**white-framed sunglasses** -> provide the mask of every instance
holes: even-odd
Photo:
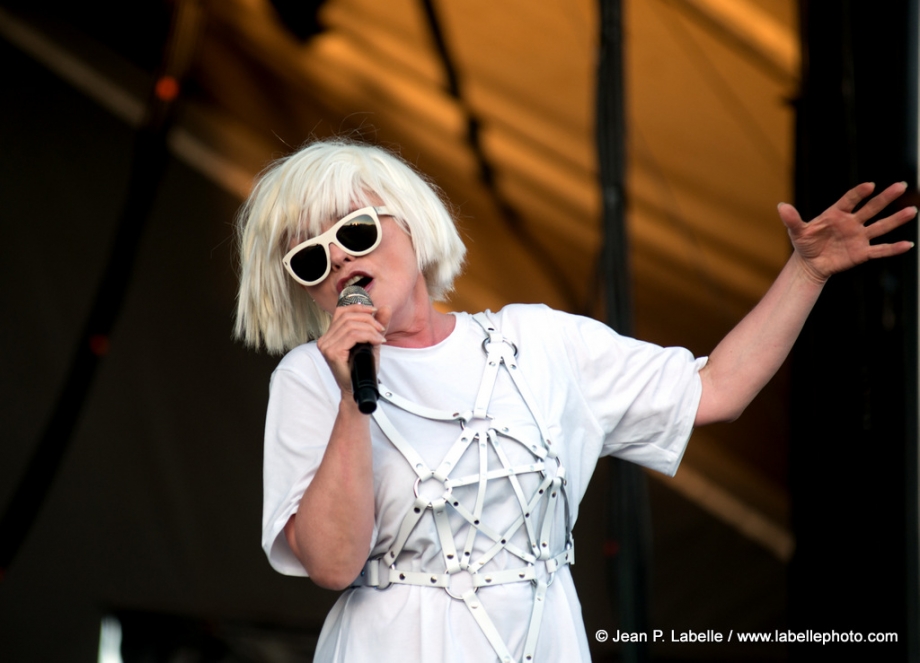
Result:
[[[349,214],[340,220],[327,231],[295,246],[282,259],[284,267],[297,282],[307,286],[315,285],[323,281],[329,274],[331,267],[329,244],[334,243],[348,254],[356,257],[366,255],[375,249],[381,241],[382,232],[379,215],[390,215],[386,207],[365,207]]]

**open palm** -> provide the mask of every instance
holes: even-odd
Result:
[[[791,205],[783,203],[778,208],[780,216],[788,231],[794,248],[813,278],[821,283],[831,276],[872,259],[897,255],[905,252],[913,246],[913,242],[903,241],[886,244],[870,244],[871,240],[882,236],[913,218],[918,213],[915,207],[904,208],[869,225],[865,225],[876,215],[906,191],[906,184],[902,182],[891,185],[854,212],[857,205],[874,191],[875,185],[871,183],[862,183],[849,191],[833,205],[809,223],[803,222],[797,210]]]

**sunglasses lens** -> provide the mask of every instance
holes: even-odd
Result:
[[[312,282],[321,278],[325,272],[327,264],[326,259],[326,253],[324,247],[319,245],[314,245],[303,248],[290,259],[290,265],[293,272],[301,279],[305,281]]]
[[[359,252],[366,251],[373,247],[378,237],[378,228],[373,218],[368,215],[361,215],[352,219],[346,224],[339,228],[336,234],[336,238],[339,243],[348,250],[354,252]]]

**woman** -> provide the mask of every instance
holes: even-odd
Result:
[[[240,215],[242,271],[236,332],[249,344],[286,354],[273,374],[266,426],[263,545],[273,567],[284,574],[308,575],[322,587],[344,590],[324,626],[315,656],[317,661],[588,661],[588,643],[568,565],[575,559],[572,532],[580,502],[599,456],[612,454],[673,475],[694,425],[735,419],[781,365],[828,277],[865,260],[904,253],[912,243],[869,245],[870,241],[914,217],[916,208],[906,208],[866,228],[865,223],[906,190],[905,183],[893,185],[853,212],[875,187],[860,184],[810,224],[803,223],[792,205],[778,206],[795,249],[782,273],[757,307],[705,358],[624,338],[598,322],[536,306],[513,305],[491,314],[441,313],[432,304],[450,291],[466,252],[451,218],[434,189],[401,160],[382,149],[339,141],[318,142],[275,164],[260,180]],[[349,360],[354,345],[371,344],[377,358],[381,404],[371,417],[362,413],[353,399]],[[357,284],[366,290],[374,305],[337,306],[343,288]]]

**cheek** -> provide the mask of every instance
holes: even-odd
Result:
[[[418,259],[413,244],[409,235],[401,231],[399,236],[394,239],[391,249],[394,257],[398,258],[400,262],[417,269]]]
[[[323,286],[325,283],[315,286],[305,286],[301,284],[301,287],[317,307],[326,312],[331,314],[331,309],[334,309],[338,299],[332,295],[331,306],[329,303],[330,296],[324,290]]]

